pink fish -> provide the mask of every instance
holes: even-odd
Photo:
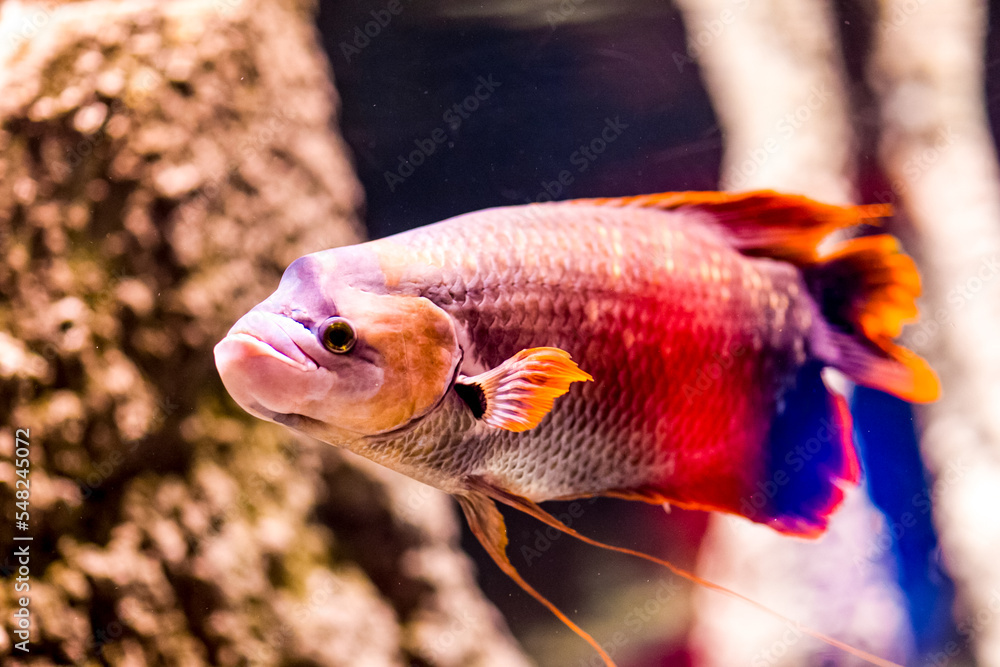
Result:
[[[611,661],[603,649],[524,581],[505,556],[506,533],[494,500],[509,504],[586,540],[537,506],[541,501],[602,495],[738,514],[792,535],[817,536],[860,472],[844,398],[827,389],[820,371],[835,368],[852,380],[916,402],[934,401],[939,392],[937,377],[923,360],[893,342],[905,322],[915,319],[920,280],[914,264],[887,234],[854,238],[821,253],[817,247],[831,232],[887,214],[886,207],[839,207],[769,191],[738,194],[688,192],[487,209],[372,242],[308,254],[288,267],[275,293],[239,320],[215,350],[218,369],[229,393],[247,411],[345,448],[456,496],[475,534],[501,567]],[[762,497],[760,489],[769,482],[779,490]],[[878,658],[839,645],[881,665]]]

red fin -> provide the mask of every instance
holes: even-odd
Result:
[[[472,531],[484,548],[501,569],[524,590],[547,608],[568,627],[592,646],[602,658],[608,667],[616,667],[615,663],[594,638],[574,623],[553,604],[539,593],[522,578],[506,555],[507,535],[503,517],[491,499],[480,493],[473,492],[467,495],[456,496]]]
[[[924,403],[936,400],[941,392],[937,375],[921,357],[892,342],[900,333],[903,325],[917,319],[916,298],[921,291],[919,274],[913,260],[901,252],[897,241],[889,235],[875,235],[848,240],[840,244],[815,265],[804,270],[810,289],[832,329],[829,342],[816,341],[817,353],[826,362],[842,371],[857,383],[885,391],[911,402]]]
[[[532,429],[551,411],[556,398],[566,393],[574,381],[589,381],[593,379],[589,374],[581,370],[565,350],[549,347],[540,347],[523,350],[493,369],[472,377],[461,378],[457,383],[463,385],[477,385],[482,392],[483,410],[481,419],[492,426],[516,432]]]
[[[607,206],[653,208],[664,210],[684,209],[701,211],[711,216],[733,246],[747,254],[781,259],[800,265],[810,264],[818,258],[816,248],[824,238],[837,229],[868,223],[891,214],[890,205],[842,206],[827,204],[799,195],[784,194],[769,190],[738,193],[718,192],[672,192],[629,197],[572,200],[572,203]]]
[[[667,561],[638,551],[601,542],[588,537],[567,526],[533,502],[527,499],[500,489],[477,477],[470,477],[465,479],[470,487],[487,496],[528,514],[545,523],[588,544],[613,551],[637,557],[662,566],[684,579],[742,601],[796,628],[801,632],[872,664],[882,667],[903,667],[897,664],[851,646],[808,627],[802,625],[762,604],[720,585],[702,578]]]

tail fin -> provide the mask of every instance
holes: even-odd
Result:
[[[913,260],[901,252],[896,239],[887,235],[876,235],[847,240],[814,264],[803,269],[807,283],[829,327],[813,341],[815,352],[823,361],[840,370],[857,383],[888,392],[908,401],[922,403],[936,400],[940,392],[939,380],[927,362],[913,352],[894,343],[904,324],[917,318],[915,299],[920,293],[920,278]]]

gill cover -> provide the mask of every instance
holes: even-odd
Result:
[[[357,329],[359,342],[351,352],[340,358],[350,366],[339,371],[353,386],[357,401],[346,395],[332,396],[326,410],[330,425],[362,435],[374,435],[399,428],[426,414],[438,404],[453,383],[462,357],[453,321],[449,315],[424,297],[388,294],[375,294],[344,286],[333,294],[339,315],[351,321]]]

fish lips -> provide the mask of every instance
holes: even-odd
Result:
[[[236,323],[225,338],[216,345],[214,350],[216,365],[227,391],[240,406],[259,417],[274,421],[280,416],[300,413],[304,407],[303,398],[331,389],[335,379],[330,373],[319,372],[321,365],[305,350],[318,345],[313,334],[305,326],[286,316],[262,311],[251,311]]]

